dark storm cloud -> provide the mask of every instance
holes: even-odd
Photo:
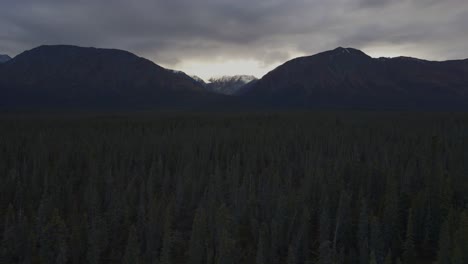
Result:
[[[106,0],[97,1],[85,0],[21,0],[3,0],[0,16],[0,53],[16,54],[24,50],[43,44],[71,44],[126,49],[166,65],[173,65],[188,60],[218,60],[234,58],[252,58],[264,64],[270,64],[285,60],[296,54],[308,54],[340,46],[353,46],[361,49],[392,46],[410,51],[417,48],[417,54],[432,58],[468,57],[465,47],[468,43],[468,37],[463,26],[467,25],[468,3],[464,0],[427,1],[417,0],[266,0],[257,1],[249,0]]]

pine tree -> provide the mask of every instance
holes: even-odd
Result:
[[[332,250],[332,246],[331,242],[329,238],[330,232],[330,220],[327,209],[329,208],[324,207],[320,216],[319,242],[319,258],[320,264],[328,264],[332,262],[333,257]]]
[[[455,232],[454,239],[455,247],[453,253],[453,262],[465,263],[468,262],[468,210],[464,210],[461,214],[459,220],[457,231]]]
[[[386,257],[384,261],[384,264],[390,264],[394,263],[392,261],[392,253],[391,248],[388,252]]]
[[[337,244],[340,239],[342,239],[343,235],[346,232],[342,231],[347,228],[346,227],[345,223],[347,219],[348,215],[349,205],[350,198],[346,191],[342,191],[341,195],[340,196],[336,217],[333,240],[333,245],[332,247],[334,252],[337,252]]]
[[[410,209],[408,217],[407,225],[406,238],[404,244],[403,260],[405,264],[410,264],[414,263],[416,256],[414,240],[414,235],[413,228],[414,230],[413,221],[413,216],[412,209]]]
[[[382,238],[383,238],[381,229],[381,225],[379,220],[378,218],[374,216],[371,221],[371,234],[370,247],[374,254],[377,262],[379,264],[383,263],[383,261],[385,257],[384,247]]]
[[[302,264],[311,258],[310,253],[310,224],[311,218],[309,210],[306,205],[303,211],[300,222],[299,223],[299,227],[292,241],[293,241],[294,245],[297,245],[297,261]]]
[[[320,243],[319,254],[319,263],[322,264],[332,264],[333,262],[333,253],[331,247],[331,242],[328,240],[327,240]]]
[[[164,227],[163,234],[163,243],[161,251],[160,262],[162,264],[171,264],[172,262],[172,245],[173,240],[172,219],[173,210],[171,202],[167,207],[166,210]]]
[[[450,264],[451,262],[451,249],[452,247],[451,242],[451,237],[449,223],[449,219],[446,219],[442,225],[440,232],[439,239],[439,246],[438,255],[437,260],[438,258],[438,264]]]
[[[297,253],[296,248],[292,245],[290,245],[288,249],[287,264],[297,264]]]
[[[387,178],[386,192],[385,195],[385,204],[383,216],[383,242],[384,248],[391,248],[395,246],[395,236],[398,232],[398,221],[399,217],[398,212],[399,208],[398,207],[398,200],[399,200],[397,188],[397,184],[395,181],[395,177],[391,176]]]
[[[67,263],[68,258],[68,254],[67,241],[68,231],[64,222],[62,218],[61,218],[57,209],[55,209],[52,214],[51,218],[44,228],[44,233],[42,234],[40,251],[39,252],[41,260],[46,263],[52,263],[63,264]]]
[[[378,263],[377,260],[376,256],[374,251],[372,251],[370,255],[370,262],[368,263],[372,264],[376,264]]]
[[[137,232],[135,225],[132,225],[129,230],[129,232],[127,240],[127,244],[125,250],[124,258],[123,263],[126,264],[137,264],[141,263],[140,254],[141,256],[140,250],[140,246],[138,241]]]
[[[99,214],[93,217],[89,216],[90,220],[89,218],[87,237],[87,252],[86,256],[88,263],[92,264],[96,264],[101,263],[101,255],[104,250],[106,246],[104,230],[105,227],[103,219]]]
[[[5,217],[3,229],[3,233],[0,250],[0,260],[5,263],[9,262],[13,262],[13,260],[16,256],[18,252],[17,251],[15,240],[15,211],[12,204],[9,204]]]
[[[201,264],[206,262],[205,257],[206,257],[205,248],[205,239],[208,235],[207,230],[206,218],[204,209],[200,206],[196,211],[195,216],[193,221],[191,235],[189,245],[189,250],[188,254],[189,258],[189,264]]]
[[[156,199],[153,199],[149,206],[146,228],[145,236],[146,246],[145,259],[150,262],[156,262],[158,259],[162,235],[160,231],[162,228],[159,227],[163,225],[160,221],[159,213],[162,206],[158,203]]]
[[[227,207],[223,204],[218,208],[216,215],[217,242],[216,246],[217,246],[216,258],[215,263],[218,264],[227,264],[236,263],[235,259],[236,257],[234,250],[235,245],[235,241],[232,237],[230,230],[232,224],[230,215]]]
[[[465,263],[463,259],[463,255],[461,249],[461,247],[462,246],[458,245],[453,249],[452,258],[452,264],[463,264]]]
[[[432,252],[434,248],[434,238],[437,233],[434,226],[434,221],[431,208],[429,207],[428,207],[425,218],[424,223],[424,237],[422,246],[424,250],[427,254]]]
[[[258,242],[256,256],[256,264],[264,264],[268,263],[268,259],[267,256],[268,249],[266,248],[267,242],[267,227],[265,223],[264,222],[261,226],[259,233],[259,237]]]
[[[357,241],[359,245],[359,263],[362,264],[368,264],[369,258],[369,247],[368,242],[369,232],[368,213],[367,204],[364,199],[361,202],[361,206],[359,218],[358,227]]]

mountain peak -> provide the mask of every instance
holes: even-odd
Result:
[[[213,77],[208,80],[210,83],[221,82],[241,82],[245,84],[255,80],[257,80],[258,79],[254,76],[250,75],[235,75],[233,76],[229,76]]]
[[[233,76],[225,76],[208,79],[209,83],[207,85],[208,90],[217,93],[229,95],[233,95],[238,93],[248,84],[253,82],[257,80],[257,78],[253,76],[249,75],[237,75]]]
[[[349,48],[339,47],[335,49],[324,53],[330,53],[334,55],[338,55],[342,54],[347,55],[356,55],[370,57],[362,51],[358,49],[347,47]]]

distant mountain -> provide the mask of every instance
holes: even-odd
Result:
[[[322,107],[392,109],[415,109],[468,110],[468,60],[459,60],[440,62],[429,61],[406,57],[388,58],[372,58],[359,50],[348,48],[337,48],[337,49],[317,54],[313,56],[297,58],[287,62],[269,73],[250,87],[243,95],[245,100],[273,107]]]
[[[4,55],[0,54],[0,63],[4,63],[12,59],[11,58],[11,57],[7,55]]]
[[[243,75],[238,75],[234,76],[225,76],[218,78],[210,78],[208,83],[206,84],[206,88],[210,91],[221,94],[230,95],[234,95],[240,93],[242,89],[245,85],[257,80],[257,78],[253,76]]]
[[[126,51],[107,49],[87,48],[59,45],[61,46],[42,46],[18,55],[8,63],[0,65],[0,108],[57,108],[66,107],[82,109],[107,108],[125,108],[184,107],[189,107],[193,105],[202,105],[209,101],[215,101],[219,98],[207,92],[204,87],[185,74],[177,73],[163,68],[146,59],[138,57]]]

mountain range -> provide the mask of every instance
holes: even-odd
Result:
[[[215,93],[227,95],[236,95],[243,92],[243,88],[247,85],[258,80],[256,77],[248,75],[234,75],[236,76],[231,76],[213,77],[208,80],[208,83],[205,82],[200,78],[196,76],[192,77],[200,83],[209,91]]]
[[[236,76],[211,79],[206,83],[199,78],[189,76],[182,72],[166,69],[148,60],[122,50],[87,48],[60,45],[56,46],[41,46],[21,54],[0,64],[0,110],[25,109],[33,110],[46,108],[57,109],[67,108],[84,110],[107,109],[158,109],[162,108],[193,109],[245,108],[272,109],[294,108],[299,109],[322,108],[345,108],[358,109],[468,110],[468,60],[456,60],[441,62],[429,61],[406,57],[386,58],[372,58],[360,50],[349,48],[339,48],[310,56],[293,59],[278,67],[258,80],[252,76]]]

